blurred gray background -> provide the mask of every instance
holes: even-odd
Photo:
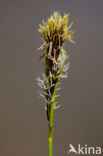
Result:
[[[44,101],[39,97],[37,92],[39,89],[36,80],[37,75],[42,76],[43,68],[43,63],[38,60],[41,52],[36,50],[41,44],[41,37],[37,30],[38,30],[38,25],[41,23],[42,19],[46,20],[53,12],[59,10],[62,15],[69,12],[70,14],[70,22],[75,22],[71,30],[76,30],[76,34],[74,36],[74,40],[76,41],[76,45],[69,44],[69,42],[66,42],[66,48],[70,56],[70,61],[69,78],[61,81],[61,86],[62,90],[60,91],[61,97],[57,100],[63,105],[60,109],[55,111],[54,118],[54,135],[53,140],[54,144],[53,151],[54,156],[67,156],[68,147],[70,143],[77,147],[77,144],[92,146],[103,146],[103,0],[50,0],[20,0],[0,0],[0,156],[48,156],[47,128],[47,124],[46,113],[44,109]]]

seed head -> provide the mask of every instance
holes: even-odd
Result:
[[[43,75],[43,80],[41,80],[38,76],[38,83],[41,88],[42,88],[43,94],[44,95],[40,94],[44,99],[45,101],[45,105],[47,112],[47,117],[49,122],[49,114],[51,109],[51,103],[53,103],[54,102],[54,109],[58,107],[54,101],[55,101],[55,98],[59,96],[57,94],[56,96],[56,91],[58,83],[59,83],[60,77],[63,78],[67,78],[67,71],[69,67],[69,63],[65,64],[68,57],[68,56],[63,44],[65,40],[68,40],[73,43],[75,42],[72,40],[74,32],[75,31],[70,30],[72,23],[68,26],[69,18],[69,14],[67,14],[65,13],[62,17],[59,12],[54,12],[51,16],[46,22],[42,21],[42,26],[40,23],[38,31],[42,34],[41,35],[43,43],[41,47],[39,49],[43,50],[42,51],[41,59],[42,57],[45,63],[45,72]]]

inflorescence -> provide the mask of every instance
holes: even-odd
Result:
[[[55,98],[59,96],[60,95],[56,95],[56,91],[60,89],[61,88],[57,88],[57,87],[59,83],[60,77],[63,78],[67,78],[68,76],[67,72],[69,68],[69,63],[66,64],[66,59],[67,61],[68,56],[63,44],[65,40],[69,40],[70,42],[74,43],[73,38],[74,31],[73,31],[70,29],[72,25],[71,23],[68,27],[68,16],[70,15],[65,13],[62,17],[59,12],[54,12],[54,13],[46,22],[42,21],[42,25],[39,25],[39,29],[38,30],[41,34],[42,39],[43,43],[41,47],[38,49],[42,50],[42,53],[40,58],[42,58],[45,63],[45,72],[43,75],[43,79],[37,78],[38,84],[42,90],[43,91],[41,95],[41,92],[40,95],[44,98],[45,102],[45,106],[47,113],[47,118],[49,122],[49,115],[51,107],[51,103],[54,102],[54,109],[58,108],[61,105],[57,105],[57,102],[55,102]]]

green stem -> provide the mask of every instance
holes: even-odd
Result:
[[[63,65],[60,71],[60,75],[59,76],[56,84],[55,85],[54,91],[51,98],[51,102],[50,106],[51,105],[50,110],[49,114],[50,112],[49,116],[48,131],[48,156],[52,156],[52,145],[53,131],[53,122],[54,108],[55,97],[56,93],[56,89],[60,79],[61,73],[62,73],[65,62],[65,60],[63,64]],[[50,79],[50,87],[52,84],[52,76],[51,72],[49,73],[50,77],[49,75]]]
[[[48,155],[51,156],[52,156],[52,143],[53,131],[53,127],[50,127],[48,123]]]
[[[51,119],[52,120],[53,120],[53,114],[54,107],[53,109],[54,105],[54,103],[55,102],[51,102],[50,112],[49,117],[48,130],[48,155],[51,156],[52,156],[52,144],[53,130],[53,121],[52,121],[52,125],[51,123]],[[50,86],[52,86],[52,75],[50,71],[49,75],[50,81]],[[52,101],[52,97],[51,100]]]

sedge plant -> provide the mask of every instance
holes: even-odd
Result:
[[[54,110],[60,107],[60,105],[57,105],[56,98],[60,95],[57,95],[57,92],[60,88],[58,86],[60,83],[60,78],[67,78],[68,76],[67,72],[69,68],[69,63],[67,63],[68,54],[67,53],[64,47],[64,41],[67,40],[72,43],[74,43],[73,38],[74,31],[71,30],[72,22],[69,26],[68,24],[69,20],[69,14],[67,14],[65,13],[62,17],[59,12],[55,12],[51,15],[50,19],[49,17],[45,23],[44,19],[42,22],[42,26],[40,23],[38,31],[41,33],[42,43],[43,41],[42,46],[38,49],[42,51],[42,53],[40,57],[43,60],[45,68],[44,70],[43,77],[41,80],[39,77],[37,78],[38,84],[42,89],[42,93],[40,93],[40,97],[41,95],[44,99],[45,107],[47,116],[48,126],[48,156],[52,156],[52,147],[53,129],[53,122]]]

